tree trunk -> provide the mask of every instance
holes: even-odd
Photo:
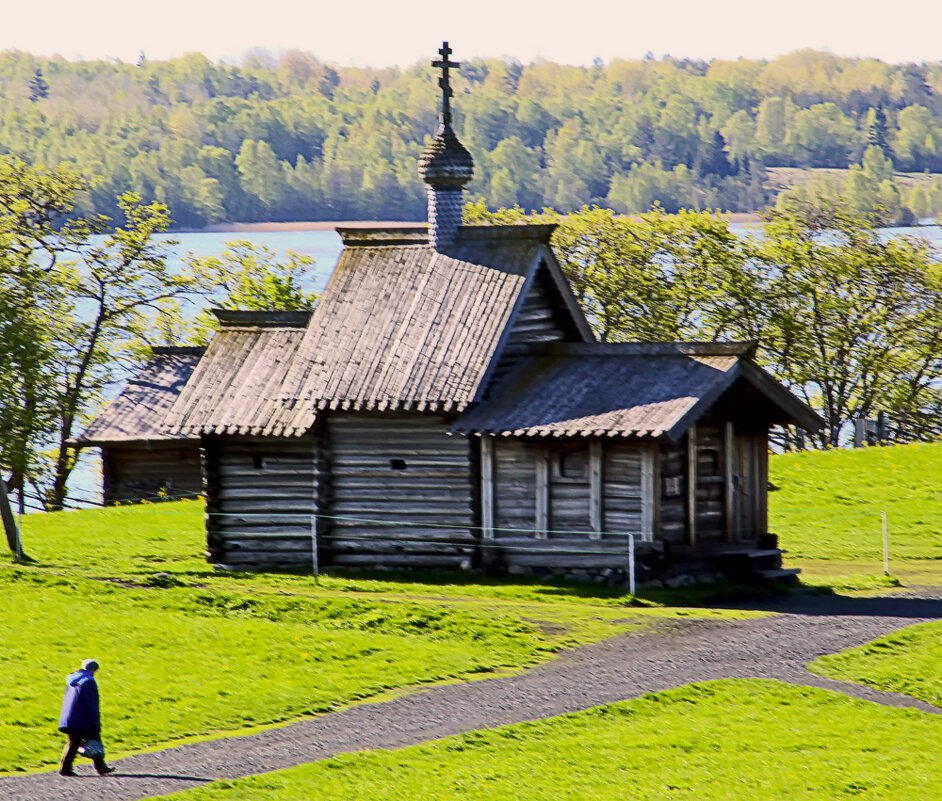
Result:
[[[9,548],[14,555],[17,562],[21,562],[25,560],[17,524],[10,505],[5,481],[0,477],[0,516],[6,536],[7,543]]]

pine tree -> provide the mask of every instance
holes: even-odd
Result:
[[[867,134],[867,142],[868,146],[878,146],[886,156],[894,161],[894,157],[888,141],[888,128],[886,115],[882,106],[879,106],[871,110]]]
[[[29,98],[31,102],[36,102],[47,97],[49,88],[48,84],[44,78],[41,69],[37,67],[28,84],[30,92]]]
[[[736,174],[736,170],[730,162],[726,150],[726,142],[722,134],[718,131],[714,131],[709,141],[702,143],[699,149],[697,163],[698,170],[701,175],[711,174],[721,177],[725,177]]]

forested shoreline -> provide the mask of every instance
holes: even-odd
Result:
[[[862,210],[880,206],[885,221],[903,221],[942,212],[942,156],[942,63],[892,64],[802,50],[770,61],[698,61],[670,58],[604,62],[587,67],[469,58],[455,79],[456,132],[475,157],[476,172],[469,193],[494,208],[515,206],[569,211],[594,203],[624,213],[641,213],[657,201],[667,212],[685,208],[751,212],[771,205],[782,188],[779,168],[825,168],[786,193],[817,197],[840,194]],[[415,168],[416,158],[436,125],[438,88],[425,62],[406,68],[371,69],[329,65],[306,53],[256,54],[235,65],[213,63],[198,53],[165,62],[70,61],[9,51],[0,54],[0,151],[43,167],[66,163],[101,178],[80,202],[81,212],[116,215],[115,198],[127,190],[167,205],[177,227],[197,228],[218,222],[363,219],[424,219],[426,198]]]

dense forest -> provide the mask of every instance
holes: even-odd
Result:
[[[619,60],[583,67],[498,60],[467,59],[455,81],[456,132],[475,157],[476,175],[469,192],[491,206],[570,210],[594,203],[622,212],[641,212],[658,201],[668,212],[682,208],[752,211],[773,203],[781,168],[823,168],[788,193],[841,193],[861,209],[879,204],[888,219],[929,216],[942,210],[942,179],[914,174],[942,172],[942,63],[893,65],[802,50],[770,61]],[[41,167],[68,163],[101,179],[82,201],[82,211],[115,215],[115,198],[127,190],[168,205],[177,226],[198,227],[220,221],[368,219],[424,219],[426,198],[416,172],[416,158],[436,125],[438,93],[434,71],[423,62],[408,69],[365,69],[327,65],[308,53],[255,54],[238,65],[215,64],[197,53],[164,62],[69,61],[10,51],[0,54],[0,151]]]

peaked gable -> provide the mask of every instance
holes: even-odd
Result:
[[[580,340],[591,336],[587,322],[572,297],[547,244],[553,225],[463,227],[456,242],[443,253],[428,246],[425,228],[375,229],[338,229],[346,245],[277,396],[270,399],[268,422],[255,433],[301,435],[313,425],[320,409],[405,410],[459,412],[481,398],[538,274],[543,271],[561,331]]]

